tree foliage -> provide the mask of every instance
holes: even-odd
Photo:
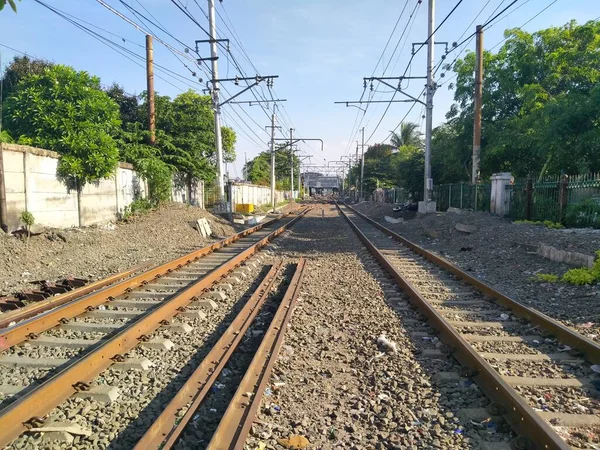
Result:
[[[259,155],[247,163],[244,168],[248,180],[255,184],[264,185],[270,185],[271,169],[271,152],[266,151],[259,154]],[[287,190],[291,189],[291,153],[289,147],[285,148],[282,147],[275,151],[275,157],[276,186],[278,189]],[[296,177],[300,168],[300,160],[295,154],[293,157],[294,173]]]
[[[12,10],[16,13],[17,11],[16,3],[15,0],[0,0],[0,11],[5,7],[7,3],[8,3]],[[18,0],[20,1],[22,0]]]
[[[102,91],[99,79],[84,72],[77,72],[72,68],[26,57],[15,57],[2,75],[6,102],[4,113],[5,129],[0,137],[0,141],[34,145],[62,153],[58,175],[70,181],[72,186],[80,188],[87,183],[112,176],[119,159],[133,164],[136,170],[147,179],[152,200],[159,201],[170,199],[173,175],[191,187],[199,178],[211,183],[216,177],[216,163],[214,116],[210,97],[188,91],[172,99],[167,96],[156,95],[155,104],[157,129],[154,146],[149,144],[146,94],[132,96],[116,83]],[[235,161],[236,133],[230,128],[222,127],[224,162]]]
[[[600,86],[600,23],[595,20],[579,26],[573,21],[562,27],[554,27],[531,34],[518,29],[507,30],[504,35],[507,39],[497,54],[484,52],[484,72],[482,126],[482,175],[487,176],[496,171],[510,171],[519,176],[530,174],[541,176],[548,173],[558,174],[562,171],[573,173],[600,170]],[[433,148],[433,157],[439,165],[451,170],[445,181],[464,180],[470,171],[470,150],[472,139],[474,75],[475,54],[469,53],[453,66],[457,76],[454,95],[455,103],[447,115],[448,121]]]
[[[539,178],[547,174],[596,172],[600,170],[600,22],[594,20],[580,26],[574,21],[562,27],[553,27],[530,34],[519,29],[512,29],[505,32],[506,41],[497,53],[484,52],[481,171],[485,179],[495,172],[508,171],[519,177],[535,175]],[[432,173],[436,184],[470,181],[472,162],[474,70],[475,53],[469,53],[453,65],[457,80],[448,86],[454,90],[454,102],[446,116],[447,121],[432,131]],[[376,187],[400,186],[405,188],[419,199],[423,188],[423,154],[416,124],[402,124],[399,133],[392,136],[391,144],[399,150],[390,154],[384,145],[371,146],[365,156],[365,190],[369,192]],[[350,179],[355,179],[356,167]]]
[[[19,81],[18,87],[6,101],[7,129],[13,137],[26,137],[33,145],[57,151],[63,155],[59,162],[58,174],[63,177],[72,181],[80,188],[87,183],[111,176],[118,162],[119,153],[113,136],[120,125],[118,105],[107,96],[100,88],[99,79],[84,72],[78,72],[67,66],[56,65],[44,68],[42,72],[29,74]]]
[[[9,64],[2,75],[3,88],[2,97],[2,101],[4,101],[15,92],[20,81],[30,75],[37,74],[42,74],[45,69],[54,66],[54,63],[42,59],[32,58],[26,56],[16,56]]]
[[[418,125],[408,122],[401,124],[400,133],[392,135],[392,144],[377,144],[369,146],[364,156],[364,183],[363,190],[367,194],[378,188],[390,188],[396,186],[403,187],[416,198],[422,190],[423,184],[423,178],[422,174],[424,163],[422,137],[418,129]],[[357,164],[352,169],[349,175],[349,180],[360,180],[360,168]]]

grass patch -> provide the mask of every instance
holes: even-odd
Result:
[[[600,251],[596,252],[597,257],[594,264],[591,268],[580,268],[572,269],[566,272],[562,277],[562,281],[568,284],[580,286],[585,285],[590,285],[600,281]]]
[[[541,282],[545,282],[554,283],[559,281],[559,276],[555,274],[543,273],[537,273],[533,280],[536,281]]]
[[[549,220],[543,221],[518,220],[513,222],[515,223],[513,224],[526,224],[538,226],[544,226],[551,229],[561,229],[565,227],[562,224],[557,222],[553,222]]]

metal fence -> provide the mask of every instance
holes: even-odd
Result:
[[[386,189],[378,188],[367,198],[370,200],[381,203],[394,203],[399,204],[408,202],[412,198],[405,189],[397,187]]]
[[[437,204],[438,211],[445,211],[450,207],[465,209],[490,211],[491,184],[480,184],[474,185],[467,183],[457,183],[453,184],[439,185],[434,186],[433,197]]]
[[[573,227],[593,227],[600,228],[600,174],[585,174],[572,176],[568,175],[548,177],[539,183],[531,179],[517,180],[514,184],[506,186],[509,202],[509,217],[514,220],[524,220],[560,222]]]
[[[204,209],[211,209],[218,205],[219,201],[219,189],[216,183],[212,184],[205,184],[204,191]]]

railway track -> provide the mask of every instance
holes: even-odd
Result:
[[[440,358],[450,353],[465,367],[465,372],[442,372],[434,375],[439,383],[458,384],[470,379],[493,401],[489,409],[473,408],[469,415],[477,421],[494,416],[502,416],[518,435],[511,448],[526,449],[566,449],[573,448],[600,449],[600,404],[597,387],[600,383],[595,364],[600,363],[600,346],[594,342],[544,315],[519,303],[459,269],[447,261],[412,243],[346,205],[338,204],[339,210],[376,260],[410,298],[412,304],[399,300],[393,308],[401,314],[407,313],[416,307],[433,329],[415,331],[412,338],[422,342],[423,354]],[[447,346],[440,349],[439,340]]]
[[[157,330],[167,330],[171,336],[183,336],[193,330],[189,323],[199,326],[206,317],[206,311],[217,306],[215,302],[225,297],[224,293],[248,278],[255,264],[241,266],[272,240],[305,214],[308,207],[294,213],[270,221],[167,263],[103,288],[103,283],[94,284],[99,289],[90,293],[90,285],[81,289],[82,296],[76,296],[77,290],[33,305],[10,314],[8,327],[0,330],[0,389],[3,399],[0,412],[0,447],[6,446],[28,430],[43,430],[47,414],[67,399],[78,397],[94,399],[101,403],[110,403],[119,394],[112,386],[91,382],[107,368],[118,371],[147,370],[152,362],[143,358],[126,358],[127,353],[139,346],[157,351],[169,351],[175,344],[168,339],[150,336]],[[45,427],[51,438],[53,433],[64,434],[69,432]]]

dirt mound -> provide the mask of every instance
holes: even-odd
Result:
[[[94,280],[125,270],[133,266],[146,262],[156,265],[205,245],[219,237],[231,235],[237,231],[227,221],[199,208],[176,203],[168,203],[156,210],[121,223],[63,230],[49,230],[26,241],[7,235],[0,237],[0,295],[6,295],[23,289],[36,287],[32,282],[38,280],[55,280],[69,275]],[[213,233],[213,239],[205,239],[191,226],[198,218],[207,218]]]

